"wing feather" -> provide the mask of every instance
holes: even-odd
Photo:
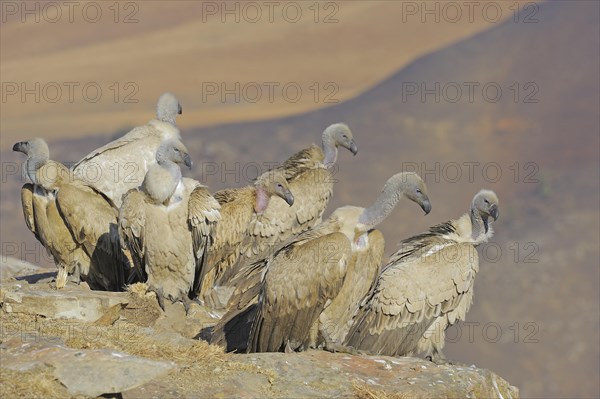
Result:
[[[318,238],[296,244],[279,252],[269,263],[259,301],[259,311],[252,329],[249,350],[259,352],[283,350],[288,344],[294,349],[307,348],[310,343],[310,331],[326,304],[337,295],[342,285],[346,270],[346,263],[350,255],[350,243],[343,233],[331,233]]]
[[[92,261],[88,279],[98,283],[105,289],[114,291],[123,290],[129,270],[128,263],[121,247],[117,228],[118,218],[118,211],[112,204],[110,200],[94,189],[78,181],[74,181],[70,183],[63,184],[57,193],[56,199],[57,207],[74,240],[81,245]]]
[[[191,194],[189,199],[188,208],[188,221],[192,234],[193,249],[195,260],[195,266],[194,281],[191,292],[195,293],[199,291],[202,280],[207,270],[208,254],[215,241],[217,225],[221,218],[220,211],[221,207],[219,203],[209,192],[206,187],[198,184]]]
[[[393,256],[391,261],[384,269],[371,296],[358,313],[347,339],[346,344],[372,353],[390,355],[405,355],[413,353],[417,348],[417,344],[427,329],[440,317],[451,315],[452,322],[465,317],[468,307],[464,308],[463,302],[470,297],[478,261],[475,249],[471,244],[454,242],[447,240],[441,247],[439,239],[412,252],[409,256]],[[434,246],[441,249],[432,252]],[[463,306],[464,311],[455,311]]]
[[[376,229],[368,233],[368,247],[364,249],[353,252],[348,264],[346,275],[343,285],[338,295],[322,313],[319,318],[320,325],[319,329],[326,342],[342,344],[351,326],[352,319],[358,311],[360,305],[373,289],[376,283],[384,253],[384,242],[383,234]]]
[[[145,264],[146,248],[144,239],[146,219],[145,204],[146,206],[146,195],[142,192],[136,189],[132,189],[125,195],[124,200],[119,213],[119,219],[118,223],[120,240],[129,249],[133,263],[133,267],[135,268],[139,281],[144,282],[147,280],[147,274]]]
[[[38,233],[36,230],[34,213],[33,200],[33,195],[34,185],[30,183],[23,184],[21,191],[21,200],[24,218],[28,228],[34,235],[38,241],[42,242]]]

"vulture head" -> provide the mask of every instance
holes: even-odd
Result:
[[[47,144],[45,140],[41,138],[35,138],[28,141],[24,141],[17,143],[13,147],[13,151],[21,152],[29,157],[34,158],[44,158],[49,159],[49,149]]]
[[[363,211],[358,220],[357,229],[360,231],[365,232],[376,227],[380,223],[390,214],[400,199],[405,197],[417,203],[424,211],[427,215],[431,210],[431,204],[429,200],[426,186],[418,174],[411,172],[403,172],[394,175],[387,180],[380,195],[374,203]]]
[[[335,123],[326,128],[322,135],[323,147],[325,154],[325,164],[330,165],[336,162],[337,158],[337,148],[342,147],[348,149],[353,155],[357,155],[358,149],[353,139],[353,135],[349,127],[343,123]]]
[[[180,165],[185,165],[191,169],[192,165],[192,161],[187,149],[181,141],[177,140],[168,140],[163,142],[157,151],[156,155],[157,163],[162,164],[166,161],[170,161]]]
[[[177,115],[182,113],[182,108],[177,98],[171,93],[167,92],[162,94],[159,98],[157,105],[157,119],[161,121],[167,122],[175,125]]]
[[[413,172],[403,172],[394,176],[390,179],[398,179],[401,181],[402,193],[409,199],[416,203],[422,208],[426,215],[430,212],[432,207],[429,199],[426,185],[419,175]]]
[[[191,168],[192,162],[187,149],[180,140],[175,139],[163,141],[156,152],[156,158],[157,164],[150,166],[146,174],[142,183],[142,189],[153,199],[156,204],[168,205],[182,179],[182,175],[180,165],[183,164]],[[173,200],[178,201],[177,197]]]
[[[290,206],[292,206],[294,202],[294,197],[289,188],[288,183],[283,172],[278,170],[272,170],[263,174],[257,178],[255,185],[258,191],[257,200],[256,211],[260,213],[265,209],[268,204],[268,199],[272,196],[277,196],[281,198]]]
[[[28,141],[17,142],[13,147],[13,151],[24,153],[28,157],[23,169],[24,177],[29,179],[32,183],[38,183],[36,175],[36,171],[49,160],[49,149],[45,140],[41,138],[35,138]]]
[[[477,212],[483,221],[486,233],[488,232],[489,226],[489,220],[490,216],[495,222],[499,216],[499,211],[498,207],[499,201],[497,195],[493,191],[489,190],[482,190],[478,193],[477,193],[473,199],[472,205],[472,209]]]

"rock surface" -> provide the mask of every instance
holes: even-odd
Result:
[[[71,394],[95,397],[107,393],[121,392],[138,386],[148,382],[166,373],[176,366],[173,362],[156,361],[142,358],[107,349],[99,350],[77,350],[68,348],[56,337],[47,337],[47,339],[30,342],[25,342],[16,336],[0,345],[2,357],[2,367],[17,371],[25,371],[41,366],[52,367],[55,375]]]
[[[128,303],[128,296],[124,293],[93,291],[86,289],[82,286],[70,285],[60,290],[52,289],[49,284],[29,284],[26,280],[15,282],[3,282],[0,291],[0,300],[3,304],[3,310],[8,313],[19,313],[34,314],[50,318],[63,318],[76,319],[84,321],[95,321],[106,313],[111,307],[119,304],[124,305]]]
[[[427,398],[515,398],[519,396],[518,390],[490,371],[466,366],[439,366],[417,358],[400,358],[361,356],[334,354],[323,351],[312,350],[307,352],[291,354],[277,353],[268,353],[234,356],[234,361],[254,366],[263,373],[241,371],[237,374],[224,378],[218,384],[196,393],[201,397],[218,397],[222,398],[245,397],[315,398],[330,397],[334,398],[355,396],[361,391],[379,391],[381,395]],[[156,384],[146,386],[124,393],[123,398],[134,398],[164,393],[166,387]]]
[[[127,293],[112,293],[92,291],[84,286],[69,286],[60,292],[47,283],[28,284],[25,280],[3,280],[0,290],[1,351],[2,359],[0,378],[4,396],[62,397],[66,395],[92,397],[108,393],[122,392],[123,398],[240,397],[328,397],[405,398],[420,397],[517,398],[519,394],[517,389],[492,372],[472,366],[452,365],[437,366],[423,359],[359,356],[321,351],[288,354],[278,353],[240,355],[223,353],[222,349],[191,338],[203,327],[214,324],[216,320],[210,310],[194,304],[187,318],[181,304],[167,304],[165,314],[158,307],[155,297],[140,287]]]

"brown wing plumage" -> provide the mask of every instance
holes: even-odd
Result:
[[[36,230],[35,221],[34,209],[33,204],[33,197],[34,185],[30,183],[23,184],[21,191],[21,200],[24,218],[27,226],[29,230],[33,233],[37,240],[44,244],[41,240],[39,235]]]
[[[228,272],[222,275],[218,283],[222,285],[235,286],[237,291],[258,292],[261,276],[264,271],[257,262],[270,256],[284,246],[288,240],[310,229],[319,223],[331,197],[333,189],[333,178],[330,171],[322,166],[323,154],[321,149],[314,145],[295,154],[283,163],[278,169],[285,171],[290,190],[294,196],[294,203],[291,207],[280,198],[276,197],[272,198],[266,210],[260,215],[254,215],[247,233],[240,246],[240,256],[228,267]]]
[[[258,305],[259,309],[252,327],[249,350],[257,352],[279,351],[287,347],[295,350],[307,348],[315,338],[314,331],[318,317],[328,302],[337,295],[342,285],[346,269],[346,263],[350,254],[350,242],[343,233],[331,233],[315,239],[306,240],[284,247],[269,263]]]
[[[124,288],[129,269],[125,256],[121,248],[117,227],[118,211],[107,198],[92,188],[78,181],[74,181],[61,187],[57,194],[56,200],[58,208],[75,241],[82,246],[90,258],[90,269],[85,279],[92,288],[114,291],[119,291]]]
[[[32,187],[31,197],[28,193],[25,194],[26,198],[31,198],[31,203],[27,205],[32,210],[33,222],[36,237],[53,257],[55,263],[59,270],[56,283],[58,288],[62,288],[66,283],[68,274],[76,273],[75,280],[82,274],[87,274],[90,258],[75,241],[72,236],[64,220],[57,207],[56,199],[53,194],[47,191],[40,186],[38,185]],[[23,189],[29,191],[29,187]]]
[[[209,192],[206,187],[198,184],[193,190],[190,195],[188,207],[188,219],[190,228],[192,235],[193,249],[196,265],[192,292],[195,293],[200,289],[200,285],[207,268],[207,261],[209,257],[209,253],[216,237],[216,229],[221,217],[219,203]]]
[[[335,231],[339,231],[340,226],[338,217],[332,215],[328,219],[308,230],[287,240],[274,254],[249,264],[239,273],[232,277],[229,281],[230,286],[234,288],[233,292],[227,306],[229,310],[235,312],[246,308],[250,305],[257,302],[266,269],[271,258],[281,250],[296,245],[300,245],[310,240],[318,238]]]
[[[347,345],[376,354],[391,355],[409,355],[426,346],[419,343],[428,329],[435,324],[440,324],[438,318],[451,318],[451,323],[464,318],[472,297],[472,287],[475,275],[478,269],[478,257],[475,249],[471,244],[439,239],[430,245],[425,245],[403,257],[392,256],[393,261],[384,268],[373,292],[357,315],[346,341]],[[441,336],[443,346],[443,331],[436,331]],[[413,239],[412,244],[417,244]]]
[[[319,222],[331,197],[333,189],[333,180],[329,170],[322,168],[304,170],[292,178],[288,182],[290,190],[294,196],[294,203],[291,207],[279,197],[272,197],[267,208],[261,215],[257,215],[253,221],[248,235],[242,245],[242,253],[247,261],[251,262],[265,257],[274,252],[287,240],[311,228]]]
[[[220,205],[221,222],[217,223],[214,243],[209,253],[205,272],[200,284],[199,294],[212,304],[216,304],[218,301],[209,297],[216,282],[236,262],[240,255],[240,246],[254,212],[255,193],[253,187],[244,187],[246,188],[222,190],[214,194],[214,198]]]
[[[35,224],[35,210],[33,206],[33,198],[35,187],[32,183],[25,183],[21,189],[21,203],[23,207],[23,215],[25,219],[25,223],[27,227],[33,234],[38,241],[44,246],[46,246],[46,244],[42,239]]]
[[[324,158],[323,150],[314,144],[307,148],[299,151],[291,156],[279,166],[278,165],[277,169],[284,171],[286,179],[289,180],[309,169],[314,169],[320,167]]]
[[[124,200],[119,213],[119,235],[123,244],[129,249],[135,270],[138,277],[139,281],[147,281],[147,274],[145,268],[145,243],[144,239],[145,235],[146,214],[145,211],[146,195],[137,189],[132,189],[124,196]]]
[[[351,326],[352,321],[359,309],[360,305],[376,284],[380,270],[384,252],[385,241],[382,233],[378,230],[374,230],[368,233],[368,246],[364,249],[354,250],[348,264],[346,274],[341,290],[329,306],[325,308],[319,318],[319,332],[326,343],[342,344]]]

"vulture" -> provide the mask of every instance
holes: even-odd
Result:
[[[184,164],[191,168],[192,164],[187,149],[179,140],[167,140],[161,144],[156,153],[156,163],[149,168],[140,188],[130,190],[124,197],[119,214],[118,227],[122,242],[128,247],[139,279],[147,282],[149,290],[156,293],[159,305],[164,311],[164,299],[183,302],[187,314],[191,301],[194,282],[200,279],[202,271],[205,266],[210,248],[215,238],[216,225],[220,219],[220,205],[204,186],[192,179],[182,177],[180,165]]]
[[[170,93],[165,93],[160,96],[157,106],[157,119],[149,121],[146,125],[136,127],[123,136],[95,150],[74,165],[72,169],[77,177],[104,194],[120,209],[122,202],[122,196],[129,190],[140,186],[148,170],[156,161],[156,151],[162,142],[171,139],[180,139],[180,131],[175,125],[176,114],[182,114],[182,109],[176,97]]]
[[[305,349],[323,343],[331,347],[332,342],[324,342],[334,332],[331,323],[346,323],[353,315],[353,298],[366,296],[372,283],[376,278],[383,253],[383,236],[374,228],[390,214],[399,200],[405,196],[419,204],[427,214],[431,208],[425,184],[417,174],[411,172],[397,174],[388,179],[381,193],[373,205],[367,208],[348,206],[340,207],[326,220],[294,239],[262,263],[266,272],[257,304],[249,301],[227,314],[214,330],[211,342],[226,345],[228,350],[246,350],[256,352]],[[319,320],[332,305],[336,312],[326,313],[328,323],[323,325]],[[357,261],[366,262],[358,266]]]
[[[120,246],[117,228],[118,211],[108,198],[83,182],[74,178],[71,172],[62,164],[49,160],[49,151],[47,143],[41,137],[15,144],[13,150],[28,155],[23,170],[25,178],[32,182],[24,185],[21,191],[23,210],[27,226],[52,256],[59,270],[56,279],[56,288],[64,288],[69,275],[74,282],[86,281],[91,289],[100,290],[119,291],[124,288],[129,266],[126,258]]]
[[[330,342],[329,336],[344,334],[341,330],[353,316],[353,301],[360,300],[367,295],[380,266],[384,243],[382,233],[372,230],[389,215],[399,200],[405,196],[420,205],[427,215],[431,208],[425,184],[417,174],[410,172],[396,174],[388,179],[380,195],[370,207],[345,206],[337,209],[327,220],[285,247],[269,260],[250,337],[249,352],[263,352],[301,350],[317,346],[321,340],[331,348],[336,342]],[[367,263],[356,265],[358,256]],[[324,325],[319,321],[324,318]]]
[[[485,242],[492,236],[491,222],[498,219],[498,199],[494,191],[482,190],[472,199],[471,210],[457,219],[431,227],[428,232],[403,240],[400,249],[391,257],[389,262],[383,269],[371,294],[365,300],[354,320],[344,344],[359,350],[378,355],[401,356],[424,352],[428,359],[436,363],[445,363],[443,348],[446,328],[460,320],[464,320],[472,302],[474,280],[479,267],[476,246]]]
[[[287,181],[283,172],[275,169],[264,173],[258,177],[253,185],[235,189],[227,189],[216,192],[214,196],[221,206],[221,222],[217,225],[215,241],[208,258],[209,271],[202,277],[201,286],[195,289],[201,293],[201,297],[214,308],[219,308],[226,304],[219,296],[220,287],[214,287],[215,283],[220,280],[222,275],[229,272],[229,268],[237,262],[239,258],[247,252],[245,246],[265,238],[260,232],[278,232],[282,227],[283,222],[278,215],[272,215],[268,220],[264,213],[273,203],[278,202],[284,203],[288,208],[294,204],[295,198],[290,189]]]
[[[322,134],[322,146],[311,145],[293,155],[276,168],[283,173],[295,198],[293,206],[288,206],[282,201],[272,201],[264,211],[261,222],[257,223],[251,235],[246,236],[244,244],[240,246],[242,253],[237,262],[229,268],[228,272],[222,274],[216,283],[220,286],[233,287],[245,296],[257,297],[260,286],[260,277],[263,270],[256,266],[263,264],[256,262],[270,256],[287,241],[319,223],[332,194],[334,179],[332,173],[338,157],[338,147],[346,148],[355,156],[358,151],[351,130],[346,124],[336,123],[327,127]],[[230,303],[228,307],[235,306]]]

